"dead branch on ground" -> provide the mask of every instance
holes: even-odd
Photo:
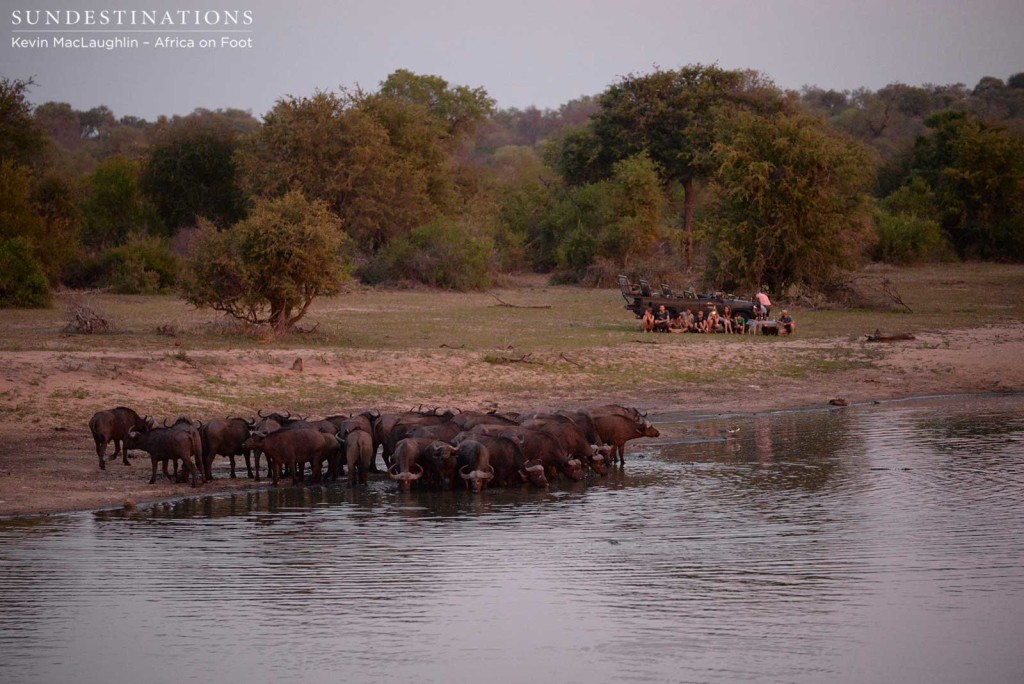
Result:
[[[519,305],[508,303],[502,300],[495,295],[490,295],[495,298],[500,304],[492,305],[492,307],[504,307],[524,309],[550,309],[551,305]]]

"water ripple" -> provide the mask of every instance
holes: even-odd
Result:
[[[264,491],[159,504],[133,513],[90,514],[0,524],[0,682],[246,680],[362,681],[612,682],[826,681],[1024,682],[1024,501],[1024,398],[1005,397],[967,402],[934,401],[816,412],[659,421],[663,437],[629,449],[627,469],[602,480],[537,490],[400,494],[386,481],[358,490],[336,487]]]

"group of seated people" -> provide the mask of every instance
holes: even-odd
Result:
[[[743,334],[747,329],[748,322],[741,315],[733,315],[731,307],[725,306],[721,315],[716,309],[712,309],[705,315],[703,308],[694,314],[691,308],[673,317],[663,304],[656,313],[649,307],[642,318],[642,327],[644,332],[695,333],[706,333]],[[775,323],[778,334],[782,335],[795,333],[795,323],[787,310],[783,310],[782,314]],[[758,306],[758,318],[763,321],[767,318],[768,308]]]

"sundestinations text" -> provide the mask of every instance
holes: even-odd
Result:
[[[253,10],[125,10],[121,9],[83,10],[16,10],[11,11],[11,26],[77,27],[82,26],[248,26],[254,24]]]

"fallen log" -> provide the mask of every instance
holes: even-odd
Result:
[[[917,338],[911,333],[883,333],[878,330],[876,330],[874,334],[869,334],[865,337],[867,342],[889,342],[907,340],[914,340]]]

